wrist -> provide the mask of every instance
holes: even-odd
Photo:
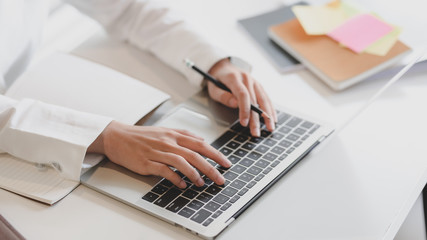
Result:
[[[109,131],[111,131],[111,129],[115,123],[113,121],[104,128],[104,129],[92,143],[88,148],[87,151],[89,153],[93,153],[106,154],[106,150],[105,152],[106,146],[106,139]]]

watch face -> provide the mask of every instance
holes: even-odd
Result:
[[[234,65],[247,72],[251,72],[252,68],[252,66],[248,63],[242,59],[241,58],[230,56],[232,57],[229,57],[230,62]]]

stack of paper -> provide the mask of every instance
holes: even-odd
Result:
[[[341,46],[346,47],[356,53],[367,53],[380,56],[385,56],[396,43],[401,32],[400,28],[391,24],[387,23],[372,13],[365,13],[360,10],[345,3],[337,0],[322,6],[294,6],[292,9],[297,18],[307,35],[325,35],[337,41]]]

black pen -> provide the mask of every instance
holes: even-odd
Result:
[[[188,59],[184,59],[184,61],[187,67],[191,68],[202,75],[205,78],[209,81],[213,83],[218,87],[226,91],[231,93],[231,91],[229,88],[209,74],[198,68],[193,62]],[[251,105],[251,109],[259,114],[264,118],[271,119],[269,115],[259,108],[252,104]]]

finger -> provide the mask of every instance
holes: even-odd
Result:
[[[218,151],[205,142],[197,141],[199,142],[192,142],[187,139],[183,139],[178,143],[184,147],[179,154],[185,157],[192,165],[198,169],[217,184],[220,185],[224,184],[225,180],[223,176],[219,173],[217,169],[210,164],[202,157],[198,153],[202,154],[210,158],[218,163],[223,166],[227,168],[231,167],[231,163]]]
[[[269,131],[273,131],[275,127],[275,123],[277,118],[276,113],[272,105],[270,100],[263,90],[261,86],[257,85],[259,86],[255,86],[255,91],[257,100],[261,109],[267,113],[270,117],[270,119],[266,118],[264,118],[265,123]]]
[[[252,111],[249,125],[251,133],[251,135],[255,137],[259,137],[260,135],[260,125],[259,114],[253,111]],[[253,81],[248,75],[244,74],[243,77],[243,82],[246,87],[247,88],[250,95],[251,100],[255,105],[256,103],[256,96],[254,88],[254,83]]]
[[[180,188],[185,188],[188,186],[187,185],[183,179],[175,172],[170,169],[167,165],[153,161],[148,164],[149,170],[150,168],[149,172],[151,175],[155,175],[160,176],[168,180],[174,184],[176,186]]]
[[[235,96],[231,93],[223,90],[214,85],[213,83],[209,82],[208,83],[208,91],[211,98],[231,108],[237,108],[238,106],[238,102]]]
[[[224,184],[225,180],[221,173],[214,167],[210,164],[202,157],[197,153],[196,152],[186,148],[183,148],[181,153],[186,159],[192,165],[199,170],[204,174],[210,179],[217,184],[220,185]]]
[[[242,82],[242,75],[244,75],[239,73],[237,74],[229,74],[224,77],[224,81],[223,81],[232,92],[233,95],[237,98],[239,110],[239,116],[240,122],[242,126],[248,126],[249,121],[250,117],[250,103],[251,105],[250,97],[249,93],[245,86]]]
[[[189,139],[183,138],[179,138],[177,143],[181,146],[185,147],[202,155],[213,160],[222,166],[227,168],[231,167],[231,163],[223,154],[213,147],[207,143],[203,141],[196,141]]]
[[[199,187],[204,185],[205,183],[198,172],[192,167],[185,157],[176,154],[177,150],[171,150],[174,152],[159,152],[156,157],[151,159],[153,161],[168,165],[174,167],[190,179],[195,185],[199,186]],[[182,147],[177,146],[180,148]]]

